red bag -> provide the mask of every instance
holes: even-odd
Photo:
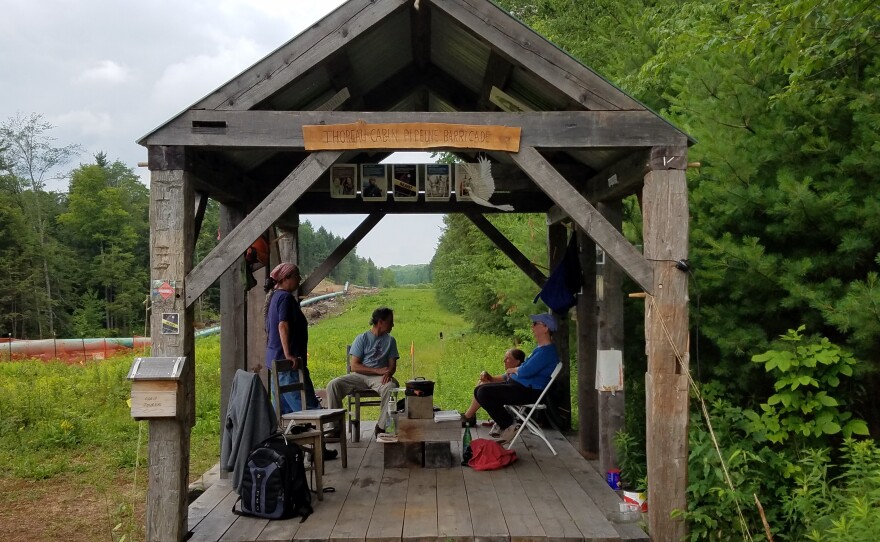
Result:
[[[468,463],[469,466],[475,470],[494,470],[502,468],[515,462],[517,458],[515,451],[504,449],[497,441],[486,439],[476,439],[471,442],[472,457]]]

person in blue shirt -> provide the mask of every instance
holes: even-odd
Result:
[[[512,371],[507,381],[486,383],[475,388],[474,397],[496,423],[501,432],[498,441],[503,444],[510,442],[515,435],[517,429],[513,417],[504,405],[518,405],[534,403],[551,380],[551,375],[560,360],[551,336],[557,329],[557,322],[551,314],[543,313],[530,316],[532,323],[532,330],[537,346],[519,367]]]
[[[266,367],[271,370],[274,360],[287,359],[292,361],[294,369],[303,368],[306,391],[307,403],[306,408],[313,409],[321,408],[315,395],[314,388],[307,365],[308,341],[308,323],[294,294],[298,289],[302,280],[298,267],[291,263],[280,263],[272,270],[266,284],[267,298],[264,310],[266,321],[267,341],[265,359]],[[281,414],[303,410],[298,393],[283,394],[281,405]],[[280,385],[295,383],[299,380],[297,373],[283,373],[279,375]]]
[[[373,311],[370,322],[371,328],[357,336],[351,344],[350,353],[350,373],[333,379],[327,384],[327,397],[330,408],[342,408],[342,399],[356,389],[371,388],[381,395],[381,405],[387,405],[393,389],[400,386],[393,376],[396,371],[399,356],[396,340],[390,333],[394,326],[393,310],[386,307],[380,307]],[[386,408],[381,408],[375,431],[378,434],[384,433],[388,422],[389,414]]]

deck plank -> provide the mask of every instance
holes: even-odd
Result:
[[[409,542],[421,542],[436,541],[439,535],[437,519],[437,469],[412,468],[410,472],[403,526],[402,540]]]
[[[569,472],[566,466],[558,456],[554,456],[544,442],[534,435],[526,434],[523,439],[549,483],[559,497],[565,508],[587,541],[604,542],[613,542],[620,539],[618,532],[611,523]],[[551,442],[556,447],[565,445],[563,441]]]
[[[438,526],[439,536],[445,541],[463,542],[474,539],[474,531],[463,474],[463,469],[459,466],[451,468],[437,470],[437,492]],[[456,461],[460,461],[456,455]]]
[[[192,542],[217,542],[239,516],[233,514],[231,510],[238,498],[238,494],[234,491],[230,491],[205,517],[199,524],[199,528],[194,531],[192,536],[189,540]]]
[[[564,445],[569,441],[564,437],[556,432],[548,434],[548,438],[559,453],[559,457],[569,472],[581,486],[603,514],[607,517],[613,512],[618,512],[621,499],[616,492],[609,487],[604,475],[598,472],[590,462],[585,460],[574,447]],[[638,523],[613,523],[613,527],[616,529],[622,540],[637,542],[650,542],[650,537],[639,527]]]
[[[349,542],[355,540],[364,540],[369,526],[380,487],[383,468],[383,459],[381,447],[377,444],[368,447],[363,460],[352,483],[352,488],[344,503],[338,519],[331,532],[330,539],[336,542]]]
[[[536,514],[549,542],[579,542],[583,540],[583,535],[565,508],[559,497],[529,451],[519,440],[513,449],[518,453],[519,460],[513,464],[513,468],[517,475],[523,487],[528,489],[526,494]]]
[[[513,468],[506,468],[502,470],[492,472],[490,476],[493,483],[510,537],[511,542],[534,542],[546,540],[546,534],[534,509],[528,499],[527,492]]]
[[[323,542],[328,540],[344,503],[352,488],[352,484],[366,452],[366,448],[348,448],[348,468],[344,469],[339,468],[335,461],[323,480],[325,487],[333,487],[337,490],[332,493],[325,493],[323,501],[313,501],[314,512],[305,523],[300,524],[292,539],[307,542]]]
[[[485,471],[476,471],[468,467],[462,469],[473,524],[474,538],[483,541],[507,541],[509,534],[508,529],[504,519],[502,509],[489,472]]]
[[[264,528],[269,524],[270,520],[262,518],[241,516],[237,518],[227,531],[220,538],[220,542],[251,542],[256,540]]]
[[[189,506],[188,513],[188,525],[190,531],[194,530],[207,515],[232,491],[231,479],[223,479],[213,484],[200,495],[198,499]]]
[[[386,468],[383,472],[382,480],[373,514],[366,537],[367,542],[399,542],[402,537],[410,470],[409,468]],[[375,445],[381,447],[381,443]]]

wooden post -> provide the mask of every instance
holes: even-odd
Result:
[[[578,442],[581,453],[587,457],[593,458],[599,453],[599,421],[598,398],[595,385],[597,348],[596,346],[597,312],[596,261],[596,243],[578,227],[576,231],[579,248],[579,259],[583,276],[583,288],[576,307],[577,321],[578,385],[577,395],[578,401]]]
[[[661,542],[678,542],[687,536],[687,526],[683,519],[670,517],[673,510],[685,510],[688,467],[688,382],[676,356],[686,354],[688,334],[688,274],[676,268],[676,262],[688,256],[688,202],[685,172],[686,150],[682,161],[681,169],[653,170],[646,175],[643,192],[644,253],[654,269],[653,295],[646,298],[645,329],[648,370],[646,378],[647,450],[649,529],[653,540]],[[668,167],[671,161],[663,160]]]
[[[220,396],[220,435],[222,441],[229,395],[236,370],[246,368],[246,353],[244,348],[247,343],[246,335],[245,288],[243,276],[245,262],[241,258],[224,272],[220,279],[220,305],[221,321],[220,352],[221,359]],[[221,204],[220,208],[219,225],[221,237],[225,236],[237,226],[243,218],[243,213],[236,208]],[[227,478],[230,474],[221,468],[221,478]]]
[[[246,370],[260,374],[263,384],[268,388],[267,374],[265,368],[265,358],[267,339],[264,310],[267,293],[264,289],[264,284],[272,268],[279,263],[276,257],[271,256],[275,254],[270,241],[270,262],[268,266],[257,270],[254,275],[258,284],[245,292],[246,334],[247,342],[246,361]]]
[[[623,352],[624,338],[624,297],[622,289],[623,273],[620,267],[610,258],[605,258],[604,262],[599,268],[598,274],[601,278],[603,295],[598,302],[598,319],[597,350],[618,350]],[[603,473],[613,468],[619,467],[614,439],[618,431],[624,429],[625,403],[625,394],[623,389],[615,393],[598,391],[599,461]],[[622,226],[623,207],[621,200],[598,204],[597,209],[610,223],[620,230]]]
[[[146,514],[146,540],[151,541],[181,541],[187,533],[188,482],[190,451],[190,433],[195,417],[195,379],[193,347],[193,311],[185,305],[185,277],[192,267],[192,244],[190,240],[194,232],[194,195],[190,174],[183,169],[183,149],[178,147],[165,147],[151,150],[163,155],[161,160],[154,160],[154,152],[150,153],[151,178],[150,195],[151,236],[150,243],[152,280],[166,282],[175,287],[174,295],[153,297],[151,331],[153,356],[186,357],[189,368],[181,377],[182,411],[178,418],[150,420],[148,452],[149,469]],[[177,314],[179,326],[176,333],[169,333],[161,323],[170,314]]]
[[[298,236],[299,218],[297,214],[296,226],[289,228],[278,228],[278,241],[277,239],[279,257],[281,262],[288,262],[300,266],[299,255],[299,240]],[[300,274],[304,273],[302,269]]]
[[[560,430],[566,431],[571,429],[571,401],[570,378],[569,334],[568,311],[564,313],[554,313],[558,323],[558,329],[554,336],[554,341],[560,359],[563,363],[563,368],[556,382],[556,389],[554,393],[554,403],[557,407],[559,419],[561,425]],[[564,257],[567,245],[567,228],[559,223],[548,225],[548,238],[549,266],[552,271]]]

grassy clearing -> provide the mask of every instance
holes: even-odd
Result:
[[[0,464],[7,467],[0,472],[0,529],[6,540],[54,540],[63,532],[65,540],[142,540],[146,481],[145,461],[148,423],[132,421],[127,403],[131,386],[125,378],[132,361],[131,354],[99,362],[69,365],[58,362],[0,362]],[[433,290],[395,289],[347,301],[343,313],[311,327],[309,365],[318,388],[345,371],[344,349],[359,332],[367,329],[371,311],[382,304],[395,309],[395,335],[402,357],[397,376],[401,383],[415,374],[435,381],[435,403],[445,409],[466,409],[478,374],[483,369],[500,373],[502,355],[512,342],[498,337],[474,334],[460,317],[442,310],[436,303]],[[219,337],[201,338],[196,344],[196,423],[192,432],[190,469],[194,478],[209,469],[219,459]],[[410,363],[410,343],[415,345],[415,370]]]

